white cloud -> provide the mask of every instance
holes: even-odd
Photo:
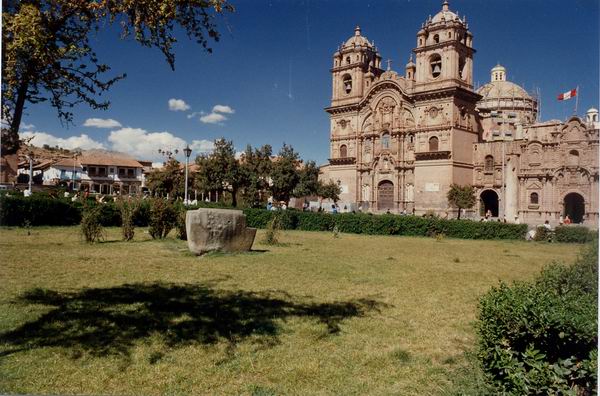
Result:
[[[32,124],[23,123],[20,127],[21,129],[26,130],[30,130],[34,128],[36,127],[34,126],[36,125]]]
[[[205,140],[194,140],[190,146],[190,148],[194,151],[193,156],[195,157],[194,152],[197,156],[197,154],[210,152],[214,150],[214,143],[213,141]]]
[[[122,126],[121,123],[113,119],[90,118],[87,118],[84,123],[83,126],[87,127],[106,128],[117,128]]]
[[[164,163],[162,162],[153,162],[152,164],[152,168],[162,168],[164,165]]]
[[[219,123],[228,119],[227,118],[221,114],[212,112],[212,113],[200,117],[200,121],[204,123],[213,124]]]
[[[140,128],[135,128],[125,127],[111,132],[107,140],[112,144],[112,150],[124,152],[143,160],[150,160],[154,159],[159,160],[164,158],[158,153],[158,149],[169,150],[174,151],[176,148],[180,154],[185,145],[185,141],[169,132],[149,132]]]
[[[201,111],[202,112],[193,112],[189,114],[188,114],[185,116],[189,119],[194,118],[199,115],[204,115],[205,113]]]
[[[183,101],[185,100],[172,98],[168,100],[168,102],[169,110],[174,111],[186,111],[190,109],[191,107],[187,104]]]
[[[19,134],[21,138],[32,138],[30,144],[41,147],[46,144],[52,147],[58,146],[67,149],[74,149],[78,148],[86,150],[89,149],[103,149],[106,147],[101,143],[92,139],[87,134],[82,134],[79,136],[72,136],[65,138],[57,137],[53,135],[43,132],[26,131]]]
[[[236,111],[229,106],[225,105],[220,105],[218,104],[214,106],[212,110],[213,113],[219,113],[232,114]]]

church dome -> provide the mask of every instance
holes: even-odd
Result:
[[[491,70],[491,81],[478,89],[477,93],[483,97],[483,100],[492,100],[502,98],[527,99],[530,100],[532,99],[525,89],[514,83],[506,80],[506,68],[503,66],[498,64],[493,68]]]
[[[367,38],[361,35],[361,30],[359,26],[358,25],[355,29],[355,34],[351,37],[345,42],[344,47],[349,47],[360,46],[372,48],[373,44],[370,43]]]
[[[455,13],[449,10],[449,5],[448,1],[444,1],[443,5],[442,6],[442,10],[435,15],[431,20],[431,23],[438,23],[446,21],[460,20],[459,16]]]
[[[531,99],[531,96],[523,88],[516,84],[512,82],[508,81],[493,81],[489,83],[484,85],[477,90],[477,93],[481,95],[485,101],[486,100],[504,98],[518,98]]]

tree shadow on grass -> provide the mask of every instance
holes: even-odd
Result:
[[[55,307],[36,320],[25,324],[13,330],[0,334],[0,342],[13,348],[0,353],[2,357],[23,350],[46,347],[61,347],[75,350],[84,350],[95,356],[116,355],[129,356],[130,351],[136,343],[157,334],[161,336],[167,346],[174,347],[189,344],[210,344],[222,341],[229,342],[233,345],[252,335],[276,337],[280,331],[279,322],[293,316],[315,319],[326,327],[329,334],[340,333],[340,325],[345,319],[364,316],[371,310],[379,311],[382,304],[373,300],[363,299],[342,302],[318,303],[307,301],[296,301],[288,293],[276,292],[219,291],[205,285],[195,284],[144,283],[122,285],[117,287],[85,289],[76,292],[64,293],[46,289],[31,289],[18,298],[17,303],[49,305]]]

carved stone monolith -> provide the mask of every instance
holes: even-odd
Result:
[[[187,211],[186,216],[186,224],[187,240],[190,251],[197,255],[201,255],[212,251],[237,252],[250,251],[256,234],[256,229],[246,227],[246,218],[241,210],[198,208],[200,209]]]

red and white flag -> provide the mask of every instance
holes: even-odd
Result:
[[[566,100],[576,96],[577,94],[577,89],[573,89],[571,90],[566,92],[562,94],[558,95],[557,99],[560,100]]]

